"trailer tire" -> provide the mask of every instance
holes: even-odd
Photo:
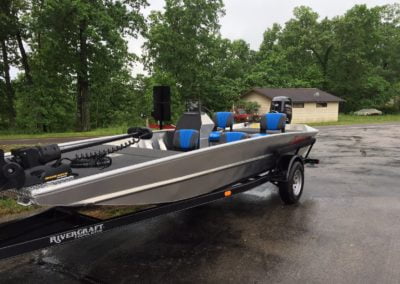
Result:
[[[304,168],[303,164],[299,161],[295,161],[292,165],[289,170],[288,179],[286,182],[279,182],[278,184],[279,190],[279,194],[282,200],[286,204],[294,204],[298,202],[302,194],[304,186]]]

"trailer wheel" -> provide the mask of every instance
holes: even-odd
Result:
[[[298,202],[302,194],[304,185],[304,167],[300,161],[295,161],[290,169],[287,182],[282,182],[278,183],[279,191],[280,196],[283,202],[287,204],[294,204]]]

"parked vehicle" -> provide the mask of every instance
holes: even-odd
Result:
[[[253,114],[251,114],[247,113],[245,109],[241,108],[239,108],[235,110],[234,118],[235,122],[240,123],[246,122],[250,122],[253,121]]]

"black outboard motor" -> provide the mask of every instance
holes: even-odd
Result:
[[[291,123],[292,117],[292,99],[288,97],[284,96],[273,97],[271,104],[270,112],[286,113],[287,120],[286,123],[289,124]]]

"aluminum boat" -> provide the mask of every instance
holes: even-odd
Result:
[[[285,125],[285,114],[268,114],[263,117],[259,127],[249,127],[244,124],[234,124],[230,113],[217,113],[213,120],[206,113],[185,113],[179,121],[175,130],[163,130],[154,132],[151,139],[140,141],[109,155],[112,160],[112,165],[106,168],[73,168],[73,175],[32,186],[9,190],[18,195],[24,203],[51,206],[119,205],[136,205],[170,203],[202,195],[257,174],[270,171],[276,166],[277,152],[288,146],[299,146],[296,151],[298,155],[304,155],[311,143],[307,143],[302,147],[304,141],[314,138],[319,131],[307,125]],[[126,141],[119,141],[62,154],[63,160],[71,159],[77,155],[102,151]],[[60,144],[60,148],[75,147],[101,141],[102,137]],[[9,152],[4,159],[13,158]],[[119,135],[108,137],[118,139]]]

